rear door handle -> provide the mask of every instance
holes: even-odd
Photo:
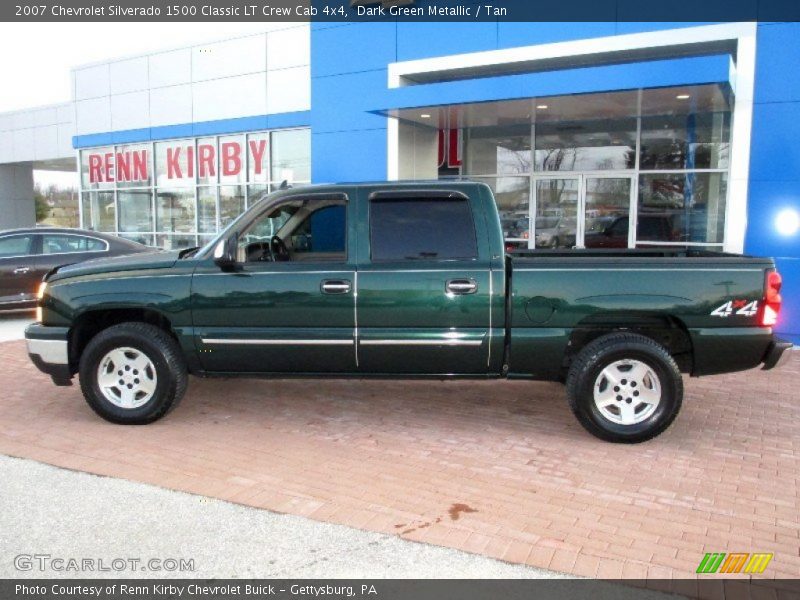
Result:
[[[351,282],[349,280],[339,279],[334,280],[323,280],[321,284],[321,289],[324,294],[346,294],[350,292],[352,288]]]
[[[447,281],[445,287],[447,292],[453,294],[458,294],[463,295],[477,293],[478,285],[474,279],[464,279],[452,279]]]
[[[26,274],[30,272],[31,268],[26,266],[27,267],[20,267],[16,268],[13,270],[13,274],[18,275],[22,274]]]

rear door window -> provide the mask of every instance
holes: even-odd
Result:
[[[98,252],[106,250],[107,246],[105,242],[99,239],[76,235],[43,234],[42,237],[42,254],[60,254],[80,252]]]
[[[468,199],[460,197],[432,198],[422,197],[384,198],[377,197],[370,200],[370,233],[371,257],[373,261],[435,260],[476,259],[478,255],[476,232]]]

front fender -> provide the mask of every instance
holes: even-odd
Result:
[[[162,275],[150,277],[124,277],[58,281],[48,287],[41,304],[43,322],[49,325],[64,326],[72,326],[76,320],[90,312],[126,309],[139,309],[156,311],[169,321],[174,328],[184,328],[191,327],[190,293],[191,281],[191,273],[177,273],[173,275]]]

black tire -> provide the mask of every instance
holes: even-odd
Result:
[[[89,406],[101,417],[114,423],[139,425],[150,423],[159,419],[176,407],[186,390],[188,379],[186,364],[178,343],[166,332],[152,325],[138,322],[128,322],[112,326],[102,331],[90,340],[80,359],[79,369],[81,390]],[[123,408],[113,403],[103,394],[98,383],[98,369],[103,358],[113,349],[132,348],[142,353],[151,361],[155,371],[155,388],[150,398],[143,404],[134,408]]]
[[[675,419],[680,410],[683,397],[683,382],[679,368],[673,358],[664,347],[648,337],[632,333],[619,332],[605,335],[591,342],[578,353],[569,369],[566,384],[570,407],[582,426],[593,435],[606,441],[621,443],[637,443],[649,440],[664,432]],[[626,424],[616,423],[602,413],[594,401],[595,385],[603,370],[621,360],[635,360],[646,364],[657,376],[660,389],[660,400],[649,416],[637,423]],[[624,398],[620,402],[630,402]]]

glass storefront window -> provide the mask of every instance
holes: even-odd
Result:
[[[269,164],[270,152],[269,133],[259,133],[247,135],[248,161],[248,181],[253,182],[266,182],[270,180],[270,171]]]
[[[119,231],[124,232],[149,232],[153,230],[152,192],[148,189],[140,190],[126,190],[118,192]]]
[[[247,203],[248,201],[248,208],[256,204],[268,194],[275,187],[264,184],[265,185],[250,185],[247,190],[248,196]]]
[[[244,183],[246,175],[246,152],[245,137],[242,135],[234,136],[220,136],[218,146],[219,155],[218,159],[219,169],[219,179],[220,183],[234,184]]]
[[[83,193],[82,198],[84,217],[84,228],[101,232],[112,232],[116,231],[116,211],[114,199],[114,193],[110,191],[100,191],[96,192],[89,192]]]
[[[245,207],[245,193],[244,186],[220,186],[219,193],[220,228],[224,228],[244,211]]]
[[[213,233],[217,231],[217,186],[205,186],[198,188],[198,232],[203,233]]]
[[[215,137],[197,138],[196,145],[197,175],[197,183],[203,185],[212,184],[218,182],[217,151],[217,141]]]
[[[194,171],[195,167],[194,154],[194,140],[176,140],[178,141],[159,142],[155,144],[156,170],[156,186],[189,186],[195,183]]]
[[[637,242],[645,245],[660,242],[695,243],[722,243],[724,238],[724,222],[726,203],[727,173],[683,173],[679,174],[649,174],[640,176],[637,227]]]
[[[156,188],[156,231],[161,232],[196,232],[195,215],[195,188]]]
[[[642,118],[640,165],[641,169],[665,170],[672,169],[724,169],[729,166],[730,113],[700,113],[687,115],[646,117]]]
[[[115,179],[117,188],[130,187],[149,187],[152,183],[152,167],[150,163],[149,144],[128,144],[130,145],[117,146],[115,150]]]
[[[535,180],[536,200],[535,225],[535,248],[573,248],[576,244],[579,185],[579,178],[545,178]]]
[[[126,239],[148,246],[154,246],[154,236],[151,234],[145,234],[127,233],[125,234],[119,234],[119,237]]]
[[[493,174],[522,174],[531,172],[531,129],[529,125],[501,127],[479,127],[469,129],[464,143],[465,167],[468,173]]]
[[[536,111],[531,125],[480,126],[462,129],[460,137],[463,141],[463,170],[458,174],[487,182],[494,189],[507,247],[564,248],[618,248],[666,244],[705,247],[721,246],[724,241],[727,172],[730,162],[731,111],[616,118],[557,120],[558,111],[545,112]],[[602,104],[597,112],[607,112]]]
[[[197,246],[197,236],[193,235],[182,235],[160,234],[156,236],[156,246],[169,250],[178,250],[195,247]]]
[[[513,246],[527,248],[527,241],[529,237],[530,226],[529,221],[530,199],[530,179],[526,177],[501,177],[497,178],[476,178],[476,180],[481,181],[489,185],[493,190],[498,208],[504,238],[511,242]]]
[[[585,206],[584,227],[584,247],[589,248],[627,248],[629,244],[629,218],[631,199],[632,177],[587,177],[584,181]]]
[[[274,131],[271,135],[271,173],[272,181],[278,184],[286,179],[290,183],[310,181],[310,129],[296,129],[292,130]]]
[[[102,189],[113,189],[115,184],[114,169],[114,146],[103,147],[81,152],[81,189],[84,191]]]
[[[534,162],[536,171],[573,171],[634,169],[635,165],[637,119],[607,119],[601,120],[573,122],[535,123],[535,145]]]
[[[310,133],[308,129],[292,129],[241,134],[181,139],[84,149],[80,151],[80,204],[83,227],[100,231],[116,233],[151,244],[179,247],[191,241],[193,246],[199,239],[207,240],[243,212],[247,203],[254,204],[282,181],[272,179],[279,176],[296,184],[308,183],[310,176]]]

